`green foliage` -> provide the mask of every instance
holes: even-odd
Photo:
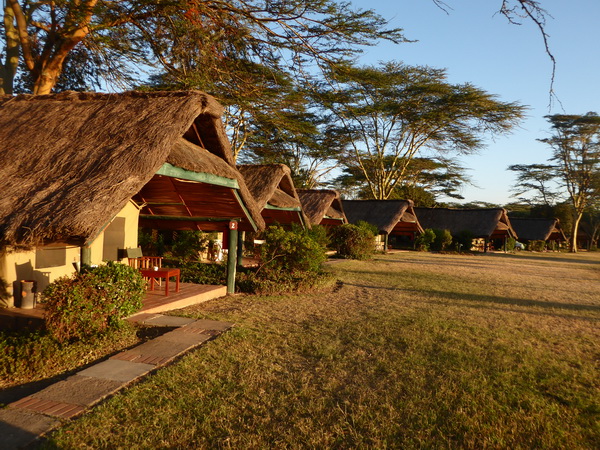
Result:
[[[178,258],[184,261],[198,261],[200,258],[200,253],[207,249],[208,242],[208,238],[206,234],[201,231],[195,230],[186,231],[178,231],[174,234],[172,243],[170,247],[170,256],[168,253],[164,256],[169,256]]]
[[[314,234],[315,239],[312,232],[295,226],[292,230],[287,230],[279,226],[271,226],[261,234],[266,243],[261,246],[259,266],[256,271],[249,270],[238,272],[236,281],[238,290],[244,292],[266,294],[289,292],[311,289],[321,284],[328,276],[323,274],[321,268],[326,258],[325,248],[318,240],[324,241],[326,237],[324,230],[317,229]]]
[[[366,221],[360,220],[355,223],[355,225],[362,229],[364,229],[370,232],[373,236],[377,236],[379,234],[379,230],[377,226],[370,223]]]
[[[544,251],[546,248],[546,242],[542,240],[536,240],[532,241],[529,241],[527,246],[527,250],[531,251],[540,252]]]
[[[298,272],[318,272],[326,258],[325,253],[325,248],[313,239],[307,231],[299,229],[293,230],[287,230],[280,226],[269,226],[262,235],[266,242],[261,247],[259,267],[258,271],[281,272],[293,273]]]
[[[316,242],[324,248],[328,247],[330,243],[330,239],[328,235],[327,228],[321,225],[312,225],[311,229],[307,231],[308,235]]]
[[[498,249],[502,249],[505,245],[505,250],[508,251],[513,251],[515,248],[517,240],[511,237],[507,238],[504,244]]]
[[[121,325],[122,319],[132,314],[140,309],[145,291],[145,283],[139,271],[120,263],[108,262],[107,264],[75,275],[71,277],[67,276],[58,279],[49,285],[44,291],[43,295],[45,306],[45,320],[48,331],[55,339],[61,342],[72,340],[81,339],[100,334],[110,329]]]
[[[475,237],[473,233],[467,230],[462,230],[456,234],[453,238],[454,238],[454,244],[457,251],[462,252],[469,252],[473,244]]]
[[[375,236],[372,232],[370,226],[359,226],[351,224],[346,224],[336,227],[332,230],[331,239],[332,245],[339,257],[350,259],[365,260],[371,258],[375,250]]]
[[[180,278],[181,282],[199,284],[221,285],[225,285],[227,281],[227,269],[226,264],[211,264],[189,261],[174,263],[173,265],[180,268]]]
[[[452,243],[453,238],[449,230],[433,229],[435,236],[433,241],[430,246],[430,249],[434,251],[443,251],[447,249]]]
[[[329,83],[323,84],[320,99],[339,119],[337,139],[344,148],[338,155],[342,165],[352,170],[358,168],[366,189],[374,199],[389,199],[396,186],[414,181],[408,178],[410,163],[426,148],[449,154],[452,159],[458,154],[474,153],[483,147],[485,133],[506,133],[519,122],[523,115],[524,107],[516,103],[499,102],[494,96],[470,84],[449,84],[444,70],[421,66],[410,66],[391,61],[377,66],[356,67],[349,65],[333,67],[331,75],[336,81],[336,89],[332,91]],[[454,180],[460,182],[461,170],[453,171],[449,178],[444,179],[443,172],[451,168],[442,166],[441,185],[450,192],[455,192]],[[426,184],[431,180],[421,180]]]
[[[263,272],[247,271],[238,272],[236,279],[236,289],[241,292],[253,294],[266,295],[273,295],[296,292],[306,292],[334,284],[335,278],[333,274],[326,272],[300,272],[290,273],[268,270]]]
[[[418,251],[429,251],[431,245],[434,241],[436,237],[434,230],[430,229],[425,229],[423,233],[416,237],[415,241],[415,245]]]

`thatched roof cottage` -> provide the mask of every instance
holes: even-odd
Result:
[[[423,231],[416,217],[414,210],[414,203],[410,200],[342,200],[343,208],[349,223],[355,223],[359,221],[364,221],[375,225],[378,229],[380,234],[387,234],[412,235]]]
[[[567,240],[561,227],[559,219],[555,218],[521,218],[511,217],[510,220],[512,225],[520,239],[524,241],[548,241],[563,242]]]
[[[414,239],[415,235],[423,231],[414,211],[414,203],[410,200],[342,200],[343,208],[349,223],[355,224],[360,221],[364,221],[376,226],[379,230],[379,234],[384,236],[383,249],[387,251],[388,236],[408,236],[411,240]]]
[[[471,232],[475,238],[483,239],[485,242],[483,249],[487,251],[488,247],[488,243],[492,240],[503,240],[507,238],[517,238],[517,234],[512,226],[505,209],[501,208],[465,209],[435,208],[423,208],[417,207],[414,210],[421,226],[425,229],[448,229],[452,235],[465,231]]]
[[[318,225],[329,227],[337,226],[348,222],[344,213],[339,193],[334,190],[299,189],[298,193],[302,206],[304,212],[311,224]]]
[[[210,95],[196,91],[183,92],[106,94],[70,93],[41,96],[0,97],[0,152],[3,162],[0,173],[4,188],[0,197],[0,248],[12,248],[57,246],[62,249],[59,258],[54,258],[53,267],[59,267],[62,260],[63,273],[41,267],[34,254],[21,258],[28,269],[15,274],[5,257],[3,275],[9,278],[17,276],[50,278],[72,271],[69,263],[79,259],[76,247],[90,247],[92,264],[116,257],[116,246],[137,246],[137,215],[141,225],[172,229],[226,229],[230,219],[239,220],[241,229],[256,229],[265,226],[262,217],[235,165],[221,120],[222,108]],[[106,258],[107,251],[115,257]]]
[[[297,223],[307,227],[308,221],[304,214],[299,197],[294,185],[289,167],[282,164],[270,164],[266,165],[237,165],[238,169],[243,176],[247,186],[253,196],[256,203],[261,210],[261,214],[266,224],[276,224],[286,225]]]

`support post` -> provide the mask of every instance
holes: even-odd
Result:
[[[238,221],[229,221],[229,237],[228,242],[229,246],[228,250],[227,267],[227,293],[231,294],[235,293],[235,288],[236,266],[237,261],[238,225]]]
[[[387,253],[388,249],[388,242],[389,236],[386,232],[386,234],[384,234],[384,253]]]
[[[238,231],[237,250],[237,266],[242,268],[243,264],[243,258],[244,242],[244,238],[245,232],[241,231]]]
[[[92,262],[91,253],[91,247],[87,246],[82,246],[80,252],[80,268],[82,268],[85,266],[91,266]]]

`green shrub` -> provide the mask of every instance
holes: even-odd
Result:
[[[180,278],[181,282],[199,284],[221,285],[225,285],[227,281],[227,269],[226,264],[211,264],[196,262],[179,262],[171,265],[180,268]]]
[[[258,272],[267,270],[291,273],[300,272],[316,272],[320,271],[322,263],[326,260],[325,248],[312,238],[306,230],[299,229],[287,230],[279,226],[271,226],[263,232],[262,237],[265,241],[260,250],[260,259]]]
[[[293,292],[305,292],[334,284],[335,278],[333,274],[326,272],[297,272],[293,274],[277,271],[266,270],[261,272],[251,271],[246,271],[238,272],[236,279],[236,289],[240,292],[262,295],[275,295]]]
[[[544,251],[546,248],[546,242],[542,240],[536,240],[532,241],[529,241],[527,245],[527,250],[531,251],[540,252]]]
[[[430,249],[434,251],[443,251],[450,247],[452,243],[453,239],[451,234],[449,230],[443,229],[433,229],[435,237],[433,241],[430,245]]]
[[[72,277],[66,276],[58,279],[52,283],[44,290],[45,316],[46,327],[51,335],[60,342],[94,336],[121,325],[123,319],[140,309],[145,291],[145,283],[139,271],[120,263],[108,262],[107,264],[81,273],[76,274]]]
[[[350,259],[365,260],[371,258],[375,251],[375,236],[368,228],[350,224],[346,224],[336,227],[332,230],[331,241],[334,249],[339,257]]]
[[[475,237],[473,233],[468,230],[463,230],[459,232],[454,236],[454,245],[457,251],[465,251],[467,252],[471,250]]]
[[[179,258],[183,261],[199,261],[201,253],[207,249],[209,240],[207,235],[201,231],[195,230],[186,230],[182,231],[178,231],[173,234],[173,241],[170,247],[170,255],[175,258]]]
[[[434,241],[436,237],[435,232],[431,229],[425,229],[424,232],[415,239],[415,245],[418,251],[429,251],[431,245]]]
[[[307,234],[316,242],[324,248],[328,247],[330,243],[330,239],[328,235],[327,228],[321,225],[312,225],[311,229],[307,230]]]
[[[360,220],[355,223],[355,225],[362,229],[368,230],[373,236],[377,236],[379,234],[379,230],[377,226],[370,223],[366,221]]]
[[[271,226],[261,234],[261,238],[266,241],[260,248],[259,266],[256,270],[248,269],[238,271],[236,278],[237,289],[242,292],[267,295],[311,289],[319,285],[331,276],[323,274],[321,267],[326,258],[325,248],[321,243],[325,241],[326,233],[318,227],[316,232],[305,230],[299,227],[293,227],[291,231],[278,226]]]
[[[511,237],[507,238],[503,244],[498,250],[511,251],[515,250],[516,243],[516,239],[515,239]]]

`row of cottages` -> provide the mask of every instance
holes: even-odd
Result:
[[[343,209],[349,223],[355,224],[361,221],[367,222],[373,225],[377,228],[379,234],[377,238],[377,249],[387,251],[390,244],[393,247],[405,246],[407,242],[409,243],[414,242],[417,235],[422,233],[423,229],[420,224],[416,216],[414,209],[414,203],[410,200],[343,200]]]
[[[221,119],[224,110],[213,98],[199,91],[183,92],[107,94],[72,93],[42,96],[0,97],[0,150],[3,163],[0,169],[3,188],[0,198],[0,276],[16,289],[17,280],[34,280],[39,291],[56,278],[73,272],[78,264],[95,264],[120,258],[119,250],[138,247],[138,226],[169,230],[202,230],[224,232],[231,247],[237,244],[237,230],[256,231],[266,226],[259,209],[235,165]]]
[[[17,280],[34,280],[39,292],[54,279],[72,273],[81,264],[95,265],[107,260],[121,260],[125,255],[124,250],[138,247],[138,227],[162,230],[201,230],[223,233],[223,245],[235,256],[242,232],[263,230],[266,224],[296,224],[307,227],[314,223],[329,228],[342,224],[366,221],[376,226],[379,232],[378,244],[383,249],[412,242],[424,228],[444,228],[454,233],[467,229],[482,241],[482,250],[487,250],[492,241],[516,236],[504,209],[462,210],[415,208],[411,200],[342,200],[335,190],[295,189],[289,168],[283,165],[236,165],[222,122],[223,109],[211,96],[198,91],[110,94],[70,93],[42,96],[0,97],[0,150],[4,164],[0,168],[4,186],[0,201],[0,275],[17,289]],[[230,258],[229,293],[233,290],[236,256]]]

